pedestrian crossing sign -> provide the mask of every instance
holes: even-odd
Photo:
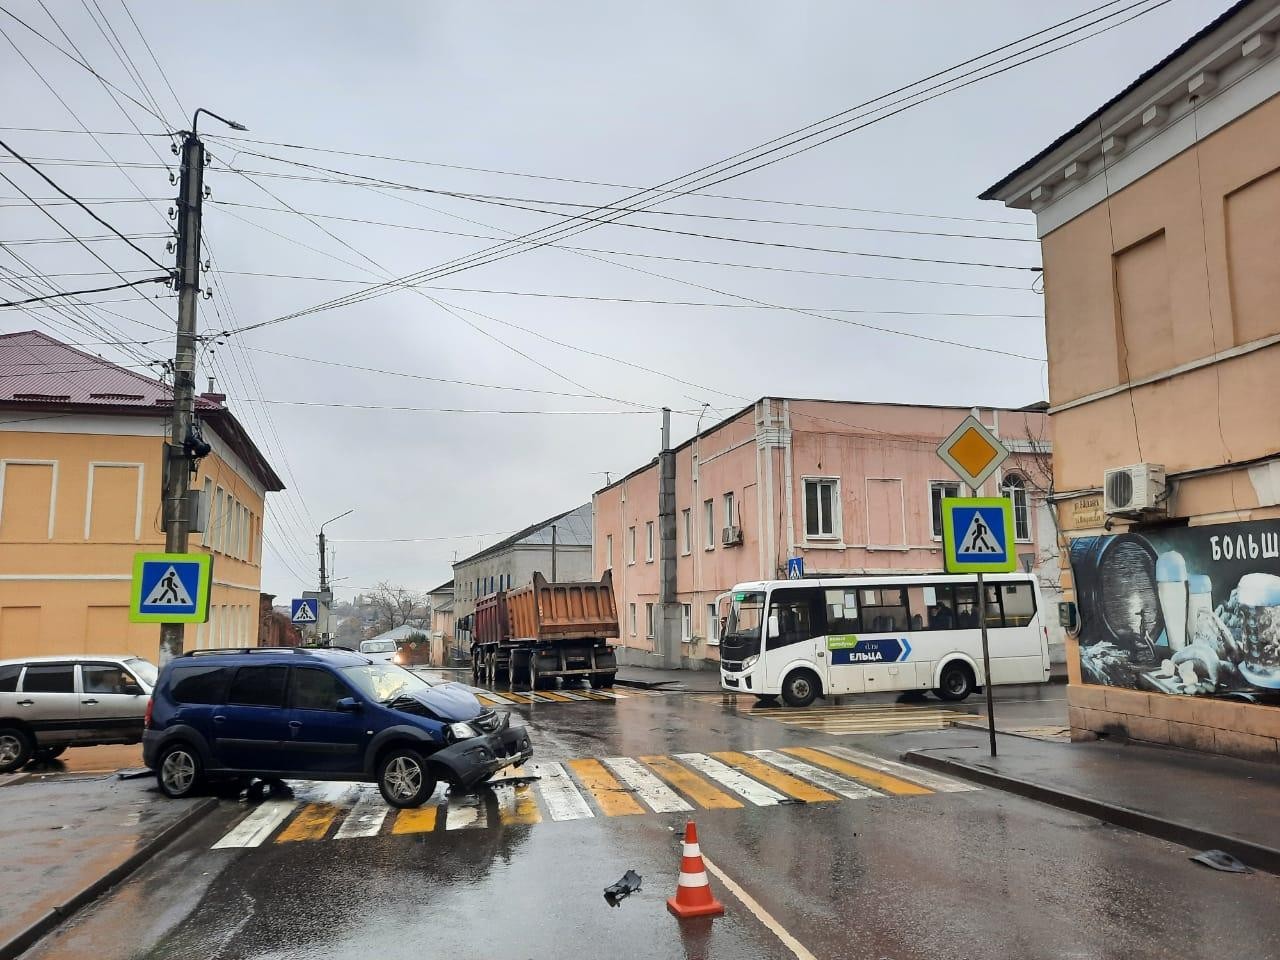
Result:
[[[1012,504],[1008,498],[944,498],[942,502],[943,537],[945,570],[950,573],[997,573],[1012,572],[1017,569]]]
[[[295,598],[291,600],[291,621],[295,624],[316,624],[318,620],[318,600],[314,598],[299,599]]]
[[[129,620],[136,623],[207,623],[211,585],[212,556],[208,554],[162,554],[136,554],[134,560]]]

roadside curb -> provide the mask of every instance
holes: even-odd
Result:
[[[1167,820],[1151,814],[1007,775],[957,760],[913,750],[901,755],[902,761],[948,774],[1099,820],[1196,850],[1221,849],[1235,856],[1253,868],[1280,876],[1280,850],[1228,835],[1214,833],[1188,824]]]
[[[206,797],[121,863],[85,886],[63,903],[53,908],[0,945],[0,960],[14,960],[37,941],[67,920],[76,912],[100,897],[113,887],[126,879],[194,825],[218,805],[217,797]]]

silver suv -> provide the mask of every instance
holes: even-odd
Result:
[[[66,657],[35,657],[0,661],[0,773],[15,771],[33,758],[46,761],[56,758],[70,746],[140,743],[147,704],[157,677],[157,667],[148,661],[134,656],[89,655]]]

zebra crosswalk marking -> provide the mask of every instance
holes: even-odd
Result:
[[[531,825],[541,822],[541,815],[531,787],[528,783],[517,783],[507,789],[500,789],[495,791],[498,797],[498,810],[499,822],[504,825]],[[517,766],[508,769],[506,775],[510,778],[517,778],[526,776],[524,768]]]
[[[401,809],[398,813],[392,827],[392,834],[408,834],[435,831],[438,815],[438,806],[430,803],[418,808]]]
[[[677,759],[683,762],[702,774],[718,782],[758,806],[776,805],[786,799],[784,795],[747,777],[723,763],[704,754],[696,753],[676,754]]]
[[[486,825],[483,821],[483,811],[478,795],[455,795],[451,793],[447,802],[445,818],[445,829],[450,831],[459,829],[478,828]]]
[[[783,752],[831,769],[854,778],[889,793],[900,795],[922,795],[931,793],[932,791],[915,783],[849,761],[822,751],[809,748],[784,748]]]
[[[712,786],[669,757],[661,756],[646,756],[638,758],[645,764],[660,778],[683,793],[704,809],[735,809],[744,806],[740,802]]]
[[[828,802],[837,800],[836,796],[818,788],[786,772],[773,767],[756,757],[733,751],[713,752],[711,756],[743,772],[792,798],[806,802]]]
[[[691,811],[692,807],[649,770],[632,758],[624,757],[604,758],[604,764],[623,782],[635,792],[637,796],[655,812],[660,813]]]
[[[223,837],[213,844],[213,848],[238,848],[259,846],[284,820],[298,806],[295,800],[268,800],[262,802],[247,816]]]
[[[805,763],[795,758],[770,749],[756,749],[747,752],[800,778],[832,791],[848,799],[857,800],[884,795],[877,791],[853,780],[844,778],[831,771]]]
[[[544,819],[563,821],[649,814],[682,814],[697,809],[735,809],[772,806],[792,800],[819,803],[895,796],[912,797],[980,789],[935,773],[839,746],[683,753],[673,756],[582,758],[558,762],[528,763],[476,794],[456,794],[441,783],[422,808],[391,811],[372,784],[325,783],[296,785],[302,800],[265,800],[214,844],[215,848],[253,848],[273,838],[276,843],[334,840],[540,824]]]
[[[963,782],[926,770],[894,761],[884,759],[866,752],[838,746],[823,748],[827,752],[858,763],[863,766],[889,774],[896,774],[923,786],[939,792],[971,792],[980,789],[975,785]]]
[[[389,809],[376,787],[369,784],[362,784],[360,796],[335,834],[333,839],[347,839],[374,836],[380,832],[383,823],[389,813]]]
[[[339,815],[344,812],[342,808],[326,802],[309,803],[302,809],[276,839],[276,843],[315,840],[323,838]]]
[[[568,702],[569,698],[558,692],[542,691],[539,695],[544,699],[556,702]]]
[[[574,759],[566,763],[579,782],[589,790],[602,811],[607,816],[631,815],[644,814],[646,811],[599,761],[594,759]]]
[[[538,783],[539,793],[553,820],[560,821],[595,817],[593,812],[559,763],[535,763],[528,766],[530,775],[539,777]]]

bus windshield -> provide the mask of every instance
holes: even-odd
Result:
[[[759,653],[765,596],[763,592],[734,592],[722,640],[722,658],[739,660]]]

